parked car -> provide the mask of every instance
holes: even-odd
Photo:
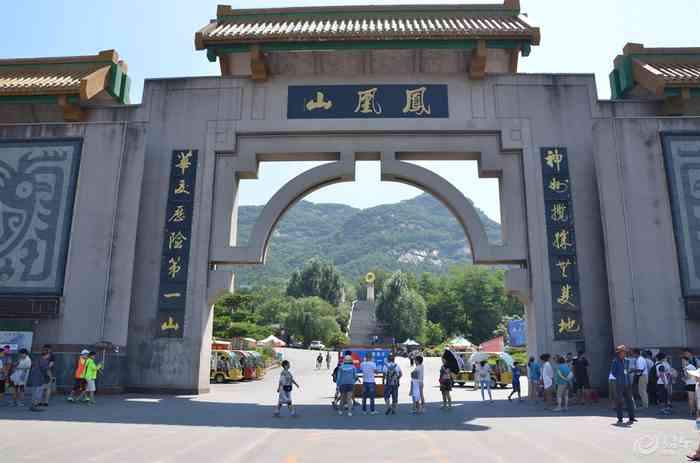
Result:
[[[311,342],[309,346],[309,349],[314,350],[321,350],[325,349],[325,346],[321,341],[315,340]]]

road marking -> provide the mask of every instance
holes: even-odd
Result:
[[[244,461],[247,459],[245,457],[252,452],[258,447],[264,444],[271,436],[277,432],[277,431],[270,429],[265,429],[259,437],[251,441],[245,446],[240,448],[240,450],[238,454],[232,457],[229,461],[233,462]]]
[[[420,432],[419,437],[425,441],[431,454],[434,458],[434,461],[437,461],[441,463],[449,463],[449,459],[448,459],[446,454],[438,447],[433,439],[425,432]]]

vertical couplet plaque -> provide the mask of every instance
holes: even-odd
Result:
[[[196,177],[198,150],[175,150],[172,155],[168,195],[165,220],[158,299],[157,337],[183,338],[186,301],[187,281],[192,222],[193,205]]]
[[[560,341],[575,341],[583,339],[583,331],[580,300],[573,209],[567,151],[565,147],[541,147],[541,163],[542,167],[545,207],[545,219],[546,223],[551,284],[554,332],[554,339]]]

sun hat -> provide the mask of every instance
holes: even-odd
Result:
[[[350,355],[346,355],[344,358],[344,363],[353,363],[353,359],[352,358]]]
[[[616,352],[625,351],[627,350],[626,346],[624,345],[618,345],[615,350]]]
[[[85,356],[89,354],[89,351],[85,349],[83,349],[80,353],[81,356]]]

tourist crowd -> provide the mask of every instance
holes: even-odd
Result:
[[[38,357],[32,360],[27,349],[22,348],[13,356],[9,346],[4,346],[0,351],[0,403],[16,407],[24,407],[26,398],[29,398],[29,411],[40,412],[49,406],[50,397],[56,386],[56,364],[51,345],[44,345]],[[102,365],[95,361],[96,353],[84,349],[80,354],[74,373],[75,383],[72,391],[68,398],[70,402],[81,402],[94,406],[94,397],[98,372],[102,369]],[[12,393],[5,402],[6,393]]]

